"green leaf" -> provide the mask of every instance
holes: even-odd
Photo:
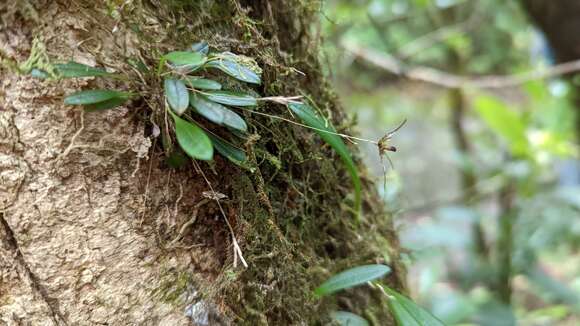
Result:
[[[347,289],[382,277],[390,272],[391,270],[388,266],[379,264],[373,265],[365,265],[352,268],[342,272],[333,276],[317,288],[314,293],[318,296],[324,296],[338,291],[343,289]]]
[[[247,131],[247,125],[243,119],[236,113],[222,105],[211,101],[202,95],[196,95],[192,93],[190,97],[190,103],[197,113],[198,113],[209,120],[219,125],[227,126],[237,130],[243,131]]]
[[[92,67],[87,65],[71,61],[67,63],[54,65],[57,73],[62,77],[67,78],[90,77],[110,76],[114,74],[108,72],[103,69],[99,68]]]
[[[207,134],[199,127],[196,124],[190,123],[180,118],[171,111],[169,111],[173,118],[175,123],[176,138],[180,146],[191,158],[209,161],[213,158],[213,146]]]
[[[183,81],[179,80],[171,79],[165,79],[164,83],[165,93],[169,104],[173,111],[179,115],[183,114],[187,108],[189,104],[189,93]]]
[[[91,104],[85,106],[85,111],[90,112],[108,110],[106,109],[111,109],[117,107],[121,105],[127,101],[127,98],[113,98],[102,102]]]
[[[526,155],[529,150],[529,144],[526,135],[526,127],[523,118],[509,107],[499,100],[493,97],[487,96],[479,96],[475,102],[475,108],[480,116],[489,127],[507,142],[512,152],[516,155]]]
[[[337,152],[347,169],[351,177],[353,183],[355,194],[355,199],[354,208],[358,219],[360,218],[362,198],[361,189],[361,183],[356,166],[352,159],[350,152],[340,137],[341,136],[336,135],[334,127],[324,119],[320,117],[314,112],[310,106],[302,103],[290,103],[288,106],[292,112],[298,116],[302,121],[305,124],[315,129],[316,133]]]
[[[192,51],[201,53],[202,54],[207,55],[209,52],[209,46],[207,42],[203,41],[201,42],[200,42],[192,44],[191,49]]]
[[[249,162],[247,161],[247,157],[244,151],[232,145],[226,141],[215,135],[209,134],[208,135],[213,144],[215,149],[222,155],[232,162],[239,166],[247,169],[252,172],[254,172],[255,168],[251,166]]]
[[[213,60],[206,63],[205,66],[209,68],[213,68],[221,70],[227,74],[241,81],[258,85],[262,83],[259,75],[255,72],[241,64],[232,60],[221,58],[217,59]]]
[[[257,106],[257,100],[253,96],[243,93],[239,92],[227,91],[209,91],[204,93],[208,99],[215,102],[227,105],[234,106]]]
[[[65,98],[64,103],[68,105],[86,105],[98,103],[107,101],[113,99],[117,98],[122,99],[128,99],[131,95],[130,93],[118,91],[110,90],[87,90],[85,91],[81,91],[70,95]]]
[[[178,51],[170,52],[163,57],[168,61],[176,65],[181,66],[194,66],[192,67],[200,66],[205,63],[206,57],[202,53],[196,52]]]
[[[359,316],[355,314],[349,312],[343,311],[335,311],[330,313],[330,315],[332,319],[340,325],[343,326],[368,326],[369,324],[366,320]]]
[[[198,77],[189,77],[185,80],[190,86],[196,89],[209,90],[219,90],[223,87],[222,86],[221,84],[215,81],[210,79],[206,79]]]
[[[409,299],[395,291],[385,286],[384,288],[388,295],[388,302],[389,308],[400,326],[445,326],[445,324]]]

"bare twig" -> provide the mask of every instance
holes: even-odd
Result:
[[[244,258],[240,247],[235,236],[234,230],[230,223],[220,202],[218,193],[214,190],[211,184],[207,178],[205,174],[201,168],[195,160],[192,160],[195,167],[200,173],[204,179],[214,197],[215,202],[216,202],[221,213],[231,234],[234,251],[234,267],[236,267],[238,257],[242,263],[244,267],[248,268],[248,265]]]
[[[206,198],[204,198],[201,200],[195,205],[192,212],[191,213],[191,217],[187,222],[182,225],[178,234],[174,239],[170,242],[169,247],[172,247],[176,245],[179,240],[185,236],[185,232],[187,228],[194,224],[197,218],[198,212],[201,207],[209,202],[210,200]]]
[[[498,88],[517,87],[529,81],[544,79],[560,76],[575,72],[580,71],[580,60],[576,60],[553,66],[548,69],[536,70],[514,75],[496,75],[476,77],[465,76],[461,76],[425,66],[414,66],[408,67],[393,56],[353,44],[349,43],[342,43],[343,48],[357,57],[366,61],[393,74],[406,78],[427,83],[446,88]]]

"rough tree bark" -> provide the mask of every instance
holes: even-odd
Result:
[[[15,66],[35,54],[53,63],[71,60],[130,73],[127,58],[139,58],[152,65],[161,52],[185,48],[194,41],[206,40],[217,49],[228,50],[254,58],[264,70],[264,85],[254,90],[263,96],[308,94],[324,114],[332,119],[340,131],[349,126],[323,76],[317,58],[317,36],[312,27],[320,8],[320,3],[295,0],[164,1],[156,0],[102,1],[21,0],[0,2],[0,238],[0,325],[85,325],[290,324],[310,324],[325,320],[328,311],[338,308],[359,313],[378,325],[393,323],[377,293],[369,289],[354,290],[333,299],[317,300],[310,293],[321,280],[340,270],[361,263],[385,263],[394,268],[387,281],[395,288],[403,289],[403,271],[399,262],[398,243],[390,219],[382,209],[372,184],[365,182],[364,220],[359,226],[352,221],[350,179],[335,153],[310,131],[272,119],[246,114],[253,136],[245,148],[259,168],[253,173],[241,170],[217,156],[213,164],[201,164],[215,190],[228,196],[223,203],[250,268],[234,267],[230,235],[213,202],[201,206],[204,191],[210,190],[201,175],[192,168],[173,170],[166,167],[158,141],[152,135],[151,116],[163,103],[155,85],[149,85],[147,102],[138,101],[118,109],[92,115],[61,104],[65,94],[93,87],[128,87],[123,82],[92,79],[51,81],[37,79],[15,72]],[[273,114],[289,116],[282,106],[263,105],[259,109]],[[177,242],[173,242],[187,221],[194,223]]]

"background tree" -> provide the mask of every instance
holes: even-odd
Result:
[[[368,0],[354,1],[328,0],[325,12],[325,30],[329,35],[325,50],[331,76],[350,112],[358,117],[362,136],[372,138],[383,132],[384,125],[395,125],[405,118],[409,122],[396,136],[399,151],[393,160],[396,168],[389,171],[384,196],[395,215],[403,246],[409,249],[409,285],[412,296],[448,324],[473,323],[479,325],[576,324],[579,299],[577,284],[578,269],[567,263],[577,257],[579,197],[577,163],[579,150],[575,139],[574,108],[569,99],[579,93],[562,73],[578,71],[580,64],[555,65],[551,51],[545,40],[518,2],[491,0]],[[549,8],[562,5],[538,0],[537,14],[563,28],[568,18],[555,18]],[[383,178],[381,161],[369,146],[365,157],[377,181]],[[574,5],[564,0],[570,20]],[[566,46],[574,47],[575,42],[569,41]]]

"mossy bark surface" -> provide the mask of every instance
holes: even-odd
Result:
[[[156,115],[164,107],[160,88],[153,80],[143,91],[145,100],[100,113],[88,113],[62,104],[64,95],[83,89],[111,87],[132,90],[129,82],[94,79],[40,80],[18,73],[15,68],[34,54],[49,64],[71,60],[131,74],[127,59],[137,58],[152,66],[161,53],[187,48],[193,42],[204,40],[216,49],[245,55],[254,59],[263,70],[263,85],[250,89],[261,96],[307,96],[340,132],[350,132],[350,126],[322,73],[318,59],[316,22],[321,3],[305,1],[27,1],[0,4],[0,181],[0,320],[6,324],[139,325],[233,324],[323,324],[332,309],[353,311],[380,325],[392,323],[380,294],[365,287],[322,300],[314,298],[311,291],[331,274],[359,264],[385,263],[394,269],[386,281],[394,288],[403,289],[403,272],[399,259],[398,244],[389,215],[385,214],[372,184],[365,181],[362,223],[356,223],[351,209],[353,196],[349,176],[337,155],[313,131],[271,118],[244,113],[252,135],[244,148],[258,168],[253,172],[243,170],[217,155],[212,163],[199,163],[214,189],[228,197],[221,201],[249,267],[235,266],[231,236],[215,203],[202,201],[209,188],[200,171],[193,168],[171,169],[165,164],[162,147],[152,131]],[[257,110],[291,119],[286,107],[263,103]]]

